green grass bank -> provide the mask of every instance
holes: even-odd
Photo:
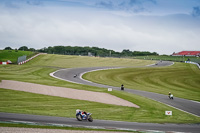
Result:
[[[200,71],[198,67],[196,65],[184,63],[175,63],[175,64],[169,67],[151,68],[153,67],[137,68],[128,68],[118,69],[108,70],[98,71],[87,73],[82,77],[86,79],[97,83],[105,84],[113,86],[119,86],[123,83],[124,84],[126,89],[127,88],[141,90],[159,93],[167,95],[169,93],[167,92],[172,92],[176,98],[177,97],[199,101],[200,101]]]
[[[16,50],[0,50],[0,61],[4,62],[8,60],[12,61],[12,63],[17,63],[18,56],[19,57],[24,55],[28,56],[26,57],[28,58],[34,55],[35,53],[30,51],[26,51]]]
[[[1,88],[0,91],[0,112],[8,112],[17,113],[34,114],[54,116],[71,117],[75,118],[75,110],[78,109],[86,110],[93,113],[94,119],[115,120],[123,121],[142,122],[167,123],[200,123],[200,118],[175,109],[149,99],[140,96],[134,95],[128,93],[116,91],[110,92],[111,94],[119,97],[129,101],[135,103],[141,107],[140,109],[98,103],[57,97],[35,94],[24,92],[9,90]],[[127,59],[117,58],[107,58],[89,57],[77,56],[55,55],[48,55],[41,55],[27,63],[22,65],[4,65],[0,66],[0,80],[12,80],[35,83],[53,86],[69,87],[70,88],[86,90],[104,92],[108,93],[107,89],[71,83],[65,81],[59,80],[49,76],[48,74],[61,68],[85,67],[106,66],[116,66],[137,67],[155,63],[154,61],[148,60]],[[165,113],[166,110],[173,110],[173,116],[166,116]],[[196,72],[195,68],[190,70]],[[141,69],[137,68],[136,70],[138,71]],[[166,67],[167,69],[171,67]],[[184,66],[181,67],[185,68]]]

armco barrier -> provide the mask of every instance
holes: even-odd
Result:
[[[18,65],[21,65],[28,62],[38,56],[42,54],[47,54],[45,53],[40,53],[24,61],[18,63]]]
[[[190,61],[185,61],[185,63],[189,63],[197,65],[200,70],[200,65],[198,63]]]

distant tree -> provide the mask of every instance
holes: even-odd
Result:
[[[48,52],[48,48],[45,47],[36,51],[46,53]]]
[[[5,47],[4,51],[5,50],[14,50],[10,47]]]
[[[28,51],[28,47],[27,46],[23,46],[21,47],[17,50]]]
[[[158,53],[154,52],[153,51],[152,55],[160,55]]]
[[[35,49],[33,48],[29,48],[28,51],[36,52],[35,51]]]
[[[131,51],[128,49],[124,49],[121,54],[124,56],[132,56],[132,51]]]
[[[91,47],[87,46],[83,47],[77,46],[52,46],[54,47],[43,48],[38,50],[38,52],[42,52],[52,54],[56,54],[73,55],[78,55],[87,56],[89,52],[90,53],[95,56],[108,57],[112,56],[113,57],[125,57],[138,56],[155,55],[159,55],[155,52],[151,53],[152,52],[144,51],[130,51],[129,49],[125,49],[121,52],[115,52],[114,50],[104,49],[106,48]]]
[[[54,50],[53,47],[49,46],[47,49],[47,53],[52,54],[54,54]]]
[[[54,46],[55,55],[56,54],[65,54],[65,47],[63,46]]]

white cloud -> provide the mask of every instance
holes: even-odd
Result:
[[[98,9],[74,7],[58,7],[54,6],[50,7],[36,6],[32,6],[28,5],[19,9],[9,9],[5,7],[0,8],[0,36],[1,36],[0,40],[1,48],[5,48],[6,46],[10,46],[14,48],[18,48],[23,45],[35,48],[40,48],[57,45],[90,46],[94,46],[111,49],[118,51],[122,51],[124,49],[129,49],[133,51],[137,50],[142,51],[146,51],[157,52],[161,54],[169,54],[183,50],[199,50],[200,48],[199,44],[200,40],[198,36],[200,33],[199,22],[199,18],[193,18],[187,15],[179,16],[150,16],[118,15],[122,13],[113,14],[113,12]]]

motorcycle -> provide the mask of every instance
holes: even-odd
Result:
[[[121,88],[121,90],[124,90],[124,85],[122,83]]]
[[[169,99],[172,99],[173,101],[173,95],[171,95],[173,94],[169,95]]]
[[[77,109],[76,112],[76,117],[78,121],[87,120],[90,122],[94,121],[93,120],[92,115],[91,117],[92,113],[87,113],[81,110]]]

